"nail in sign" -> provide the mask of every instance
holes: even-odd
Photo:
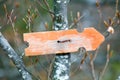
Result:
[[[104,40],[104,36],[101,34],[95,29],[91,27],[92,28],[85,28],[83,32],[79,33],[76,29],[67,30],[53,31],[40,32],[30,33],[24,33],[24,41],[27,41],[29,43],[29,47],[25,49],[25,55],[28,56],[47,55],[45,54],[58,54],[63,53],[74,52],[78,51],[80,47],[84,47],[87,51],[95,50]]]

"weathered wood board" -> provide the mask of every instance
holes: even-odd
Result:
[[[74,52],[78,51],[80,47],[84,47],[87,51],[95,50],[104,40],[104,36],[101,34],[95,29],[91,27],[92,28],[85,28],[83,32],[79,33],[76,29],[67,30],[53,31],[40,32],[30,33],[24,33],[24,41],[27,41],[29,43],[29,47],[25,49],[25,55],[28,56],[35,56],[39,55],[54,54],[63,53]]]

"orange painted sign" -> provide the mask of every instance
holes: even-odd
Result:
[[[74,52],[78,51],[80,47],[84,47],[87,51],[95,50],[104,40],[104,36],[101,34],[95,29],[91,27],[92,28],[85,28],[83,32],[79,33],[76,29],[67,30],[53,31],[40,32],[30,33],[24,33],[24,41],[27,41],[29,43],[29,47],[25,49],[25,55],[28,56],[42,55],[51,54],[58,54],[63,53]]]

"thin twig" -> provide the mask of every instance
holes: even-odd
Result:
[[[7,19],[8,19],[7,23],[11,22],[10,23],[13,29],[14,34],[14,36],[16,31],[15,30],[15,23],[14,23],[16,19],[16,16],[14,16],[13,20],[12,18],[14,11],[14,10],[13,8],[9,14],[6,6],[6,4],[4,4],[3,7],[6,14]]]
[[[98,47],[95,52],[93,59],[94,62],[98,54],[99,47]]]
[[[96,80],[96,78],[94,66],[94,60],[91,60],[90,62],[92,73],[93,80]]]
[[[22,60],[14,50],[10,45],[7,40],[6,40],[2,34],[1,32],[0,35],[0,47],[5,51],[8,56],[13,62],[16,66],[19,72],[22,76],[23,80],[32,80],[32,77],[31,76],[25,67],[25,66]]]
[[[50,7],[46,0],[43,0],[43,1],[46,6],[49,12],[50,11],[51,11]],[[54,17],[54,15],[50,13],[51,18],[53,19]]]
[[[100,4],[98,0],[96,2],[97,9],[100,17],[100,19],[102,19],[102,13]]]
[[[44,7],[43,6],[40,2],[40,1],[37,0],[37,1],[41,8],[53,15],[54,15],[54,12],[53,12],[49,10],[48,10]]]
[[[108,47],[107,54],[107,59],[104,67],[101,74],[100,75],[98,80],[101,80],[106,70],[110,59],[109,49]],[[114,30],[112,26],[109,26],[107,30],[106,31],[105,33],[104,31],[104,35],[106,39],[109,35],[114,33]]]
[[[98,49],[100,48],[97,48],[93,56],[91,53],[90,58],[90,63],[92,74],[93,80],[97,80],[96,77],[95,73],[96,75],[95,71],[94,64],[94,62],[98,54]]]
[[[16,32],[15,29],[15,24],[13,20],[12,19],[12,15],[14,11],[14,9],[12,9],[11,12],[11,14],[9,15],[6,13],[8,16],[7,16],[10,23],[13,29],[14,34],[14,36]]]
[[[53,79],[51,78],[51,74],[53,66],[53,65],[55,58],[54,56],[53,58],[48,69],[49,69],[48,72],[48,80],[49,80]]]
[[[99,80],[102,80],[102,78],[106,70],[110,59],[109,54],[108,52],[106,58],[107,56],[107,59],[105,65],[99,77]]]
[[[70,29],[74,27],[72,26],[74,26],[78,23],[80,22],[78,21],[82,20],[80,19],[84,17],[84,15],[80,17],[76,19],[77,20],[72,23],[71,24],[69,27]]]
[[[98,53],[98,49],[99,49],[98,47],[95,53],[93,57],[93,54],[92,57],[90,59],[90,64],[92,72],[93,79],[96,80],[95,72],[94,65],[94,60],[95,60]],[[105,38],[106,38],[115,31],[114,30],[111,26],[109,27],[108,28],[104,34]],[[105,68],[106,70],[106,68],[108,64],[109,60],[107,60]],[[105,70],[103,71],[105,72]]]
[[[96,80],[96,74],[95,76],[96,72],[95,74],[94,62],[98,54],[98,52],[99,48],[97,48],[93,56],[91,53],[90,58],[90,63],[92,74],[93,79]]]
[[[96,5],[99,16],[100,20],[99,18],[98,27],[99,29],[101,27],[101,23],[103,19],[103,16],[100,4],[99,0],[96,0]]]
[[[116,0],[116,12],[117,14],[118,10],[119,0]],[[116,14],[114,15],[116,16]]]

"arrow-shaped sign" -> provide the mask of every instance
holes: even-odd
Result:
[[[29,43],[29,47],[25,49],[25,55],[28,56],[43,55],[48,54],[63,53],[74,52],[78,51],[80,47],[84,47],[87,51],[94,50],[104,41],[104,36],[101,34],[95,29],[91,27],[92,28],[85,28],[83,32],[81,33],[80,33],[75,29],[67,30],[53,31],[41,32],[29,33],[25,33],[24,36],[24,41],[27,41]]]

